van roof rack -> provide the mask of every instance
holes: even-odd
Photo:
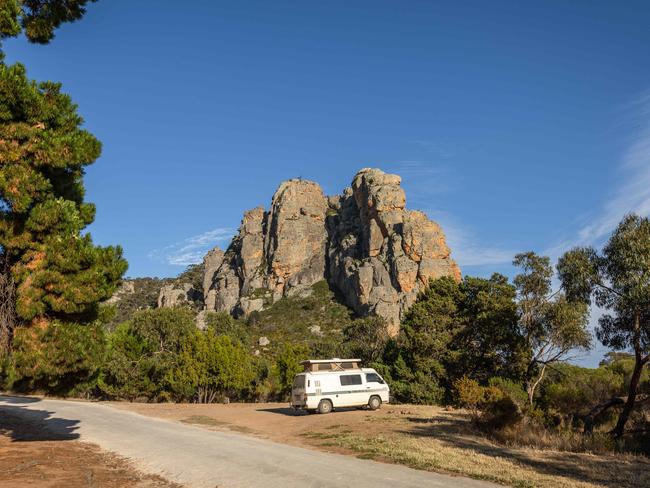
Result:
[[[332,358],[332,359],[310,360],[305,360],[300,362],[300,364],[304,364],[306,365],[310,364],[331,363],[353,362],[357,362],[358,363],[362,361],[359,359],[348,359]]]

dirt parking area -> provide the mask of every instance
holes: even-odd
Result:
[[[631,487],[650,486],[650,461],[646,457],[626,455],[600,455],[508,447],[496,444],[477,433],[465,412],[430,406],[398,405],[385,405],[378,411],[347,409],[323,415],[294,412],[284,404],[151,404],[108,402],[111,406],[150,416],[186,423],[214,430],[229,430],[302,447],[346,454],[381,461],[403,464],[416,468],[489,480],[509,486],[526,487]]]
[[[130,464],[128,460],[102,451],[95,445],[74,440],[72,435],[65,438],[50,435],[39,427],[26,424],[18,418],[4,412],[0,416],[0,486],[16,488],[70,488],[74,487],[95,488],[180,488],[177,484],[171,483],[158,477],[141,473]]]

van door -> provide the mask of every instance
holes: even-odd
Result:
[[[371,395],[378,395],[384,402],[388,401],[387,393],[387,387],[385,382],[380,375],[376,373],[371,372],[365,374],[365,385],[367,394],[366,396],[368,401]]]
[[[292,386],[291,405],[297,407],[304,407],[306,404],[306,380],[307,382],[306,374],[302,373],[295,376],[294,381]]]
[[[339,377],[341,391],[339,395],[340,403],[341,406],[355,406],[367,404],[367,396],[365,392],[365,386],[363,382],[362,374],[341,374]]]

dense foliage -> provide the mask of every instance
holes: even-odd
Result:
[[[0,246],[9,271],[16,283],[15,307],[18,317],[26,322],[46,316],[64,320],[86,320],[96,314],[98,302],[110,297],[126,267],[119,247],[94,247],[90,235],[81,233],[94,219],[95,207],[84,201],[83,175],[85,167],[99,156],[100,144],[91,134],[81,128],[83,122],[70,98],[61,93],[59,84],[48,82],[38,84],[28,79],[22,65],[7,66],[0,63],[0,228]]]
[[[449,400],[454,380],[463,376],[485,382],[493,375],[520,380],[523,376],[530,353],[517,325],[517,310],[515,300],[515,290],[503,275],[495,274],[489,279],[466,277],[459,283],[447,277],[433,281],[421,295],[405,317],[399,337],[387,344],[380,368],[390,378],[395,396],[402,401],[432,403]]]

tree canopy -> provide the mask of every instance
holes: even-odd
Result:
[[[54,32],[62,23],[75,21],[81,19],[85,13],[87,4],[97,0],[0,0],[0,39],[17,36],[23,31],[30,42],[45,44],[52,40],[54,36]]]
[[[514,278],[517,293],[520,329],[532,353],[528,364],[526,376],[526,387],[530,404],[533,404],[536,389],[542,380],[549,365],[566,359],[573,349],[589,349],[591,342],[591,336],[586,327],[588,320],[588,308],[581,301],[571,301],[560,291],[552,292],[553,270],[548,257],[539,256],[531,252],[516,255],[513,264],[523,271]]]
[[[613,431],[616,436],[623,436],[625,425],[634,407],[642,370],[650,360],[650,219],[632,214],[622,220],[600,253],[591,247],[578,247],[564,254],[557,265],[563,289],[569,297],[587,304],[593,301],[597,306],[609,311],[599,318],[596,334],[599,340],[606,346],[619,351],[631,349],[634,353],[635,365],[623,410]]]
[[[384,371],[393,382],[396,396],[405,401],[418,402],[440,402],[449,392],[455,379],[465,376],[483,382],[494,376],[521,380],[529,354],[517,325],[517,312],[514,288],[503,275],[495,274],[490,279],[466,277],[459,283],[448,276],[432,281],[429,286],[418,298],[405,317],[400,334],[396,342],[389,342],[384,353]]]
[[[95,206],[84,201],[83,169],[98,158],[102,146],[94,136],[82,128],[83,122],[69,96],[62,93],[60,84],[49,82],[37,83],[27,78],[25,68],[19,64],[11,66],[0,64],[0,244],[3,258],[16,285],[15,308],[19,320],[29,323],[40,317],[55,317],[61,319],[93,319],[98,302],[111,296],[127,266],[120,247],[95,247],[89,234],[82,234],[83,229],[94,220]]]

